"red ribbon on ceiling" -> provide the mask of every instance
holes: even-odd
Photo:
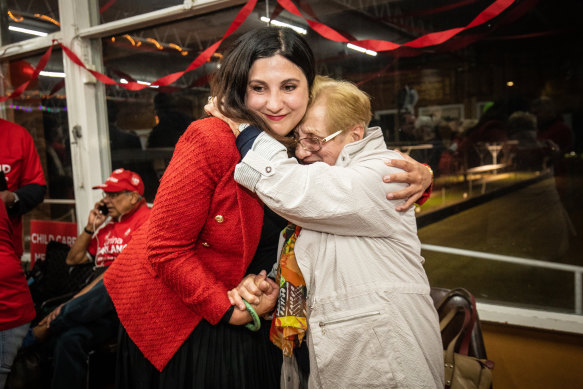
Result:
[[[184,71],[172,73],[160,78],[149,85],[145,85],[134,81],[130,81],[126,83],[119,83],[104,74],[87,68],[74,52],[61,43],[59,44],[66,55],[70,58],[72,62],[88,71],[99,81],[108,85],[116,85],[129,90],[136,91],[144,89],[150,86],[165,86],[174,82],[186,73],[199,67],[208,61],[224,40],[240,27],[240,26],[247,18],[255,7],[257,0],[251,0],[241,9],[222,38],[206,49],[196,57]]]
[[[195,69],[207,62],[224,40],[240,27],[240,26],[247,18],[255,7],[257,0],[250,0],[239,12],[222,38],[197,56],[184,71],[170,74],[163,77],[151,83],[151,86],[165,86],[174,82],[187,72]],[[134,91],[141,90],[150,86],[133,81],[126,83],[119,83],[106,75],[88,68],[71,49],[59,42],[59,45],[65,54],[71,61],[89,72],[99,81],[108,85],[117,85],[123,88]],[[53,40],[53,43],[45,53],[37,65],[30,79],[15,89],[10,95],[0,97],[0,102],[19,97],[26,89],[31,81],[35,80],[48,62],[54,46],[57,42]]]
[[[485,23],[497,16],[513,4],[517,0],[497,0],[488,7],[466,26],[427,34],[406,43],[400,44],[388,41],[380,40],[350,40],[345,37],[333,29],[321,23],[305,18],[291,0],[277,0],[280,5],[289,12],[304,19],[309,24],[312,29],[325,38],[334,41],[346,43],[351,43],[364,48],[378,52],[395,50],[403,46],[414,48],[420,48],[437,45],[443,43],[458,34],[466,30]]]
[[[400,44],[388,41],[378,40],[352,40],[348,39],[338,32],[322,23],[305,18],[290,0],[277,0],[282,7],[291,13],[304,19],[312,29],[325,38],[334,41],[354,44],[369,50],[380,51],[388,51],[395,50],[401,47],[420,48],[442,44],[461,32],[485,23],[499,15],[513,4],[516,0],[496,0],[466,26],[427,34],[406,43]],[[126,83],[119,83],[104,74],[87,68],[75,53],[60,42],[59,45],[72,62],[91,73],[99,81],[108,85],[117,85],[128,90],[137,91],[152,86],[166,86],[174,82],[187,72],[196,69],[209,60],[224,40],[240,27],[255,7],[257,0],[250,0],[240,11],[222,38],[197,56],[184,71],[172,73],[160,78],[149,85],[140,84],[134,81]],[[55,42],[50,46],[37,65],[30,80],[22,84],[8,96],[0,97],[0,102],[20,96],[28,86],[30,82],[37,78],[40,72],[46,65],[51,54]]]

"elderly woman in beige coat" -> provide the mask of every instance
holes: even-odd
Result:
[[[438,318],[429,294],[430,288],[424,269],[413,208],[404,213],[395,210],[404,200],[387,201],[385,194],[401,189],[404,184],[380,182],[378,176],[396,173],[396,169],[386,166],[387,159],[401,159],[400,154],[387,150],[379,127],[366,129],[371,117],[370,101],[367,95],[351,83],[318,77],[312,92],[313,102],[296,132],[297,139],[296,158],[289,158],[285,147],[265,133],[260,134],[235,171],[235,180],[257,194],[267,206],[291,222],[302,227],[295,244],[295,255],[307,288],[308,343],[310,362],[309,388],[381,387],[386,388],[443,388],[443,360]]]

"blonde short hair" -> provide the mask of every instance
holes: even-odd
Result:
[[[311,102],[314,103],[321,98],[325,98],[326,112],[326,121],[328,125],[328,134],[340,130],[345,131],[350,129],[357,125],[362,125],[366,130],[372,117],[371,104],[369,95],[350,82],[341,80],[335,80],[331,78],[323,76],[316,76],[312,90]]]

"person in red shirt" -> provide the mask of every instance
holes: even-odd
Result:
[[[32,137],[24,127],[0,118],[0,166],[0,170],[5,174],[7,189],[0,189],[0,197],[5,205],[13,227],[13,236],[16,255],[20,258],[23,252],[21,216],[31,210],[43,201],[46,191],[46,184],[39,157],[34,145]]]
[[[116,169],[102,185],[94,186],[93,189],[101,189],[105,192],[103,199],[97,202],[89,214],[87,224],[68,254],[66,259],[67,265],[78,265],[93,260],[97,268],[105,268],[111,264],[125,247],[131,238],[132,233],[148,218],[150,211],[143,196],[144,190],[144,185],[140,176],[136,173],[123,169]]]
[[[30,324],[36,315],[33,302],[20,261],[15,249],[13,235],[12,225],[3,201],[0,197],[0,388],[4,388],[5,383],[15,357]]]

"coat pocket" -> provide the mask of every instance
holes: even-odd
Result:
[[[380,325],[386,318],[381,311],[372,310],[361,312],[357,312],[311,323],[312,338],[315,357],[320,383],[323,388],[381,388],[394,387],[395,382],[391,367],[384,355],[382,347],[373,330],[374,327]]]

